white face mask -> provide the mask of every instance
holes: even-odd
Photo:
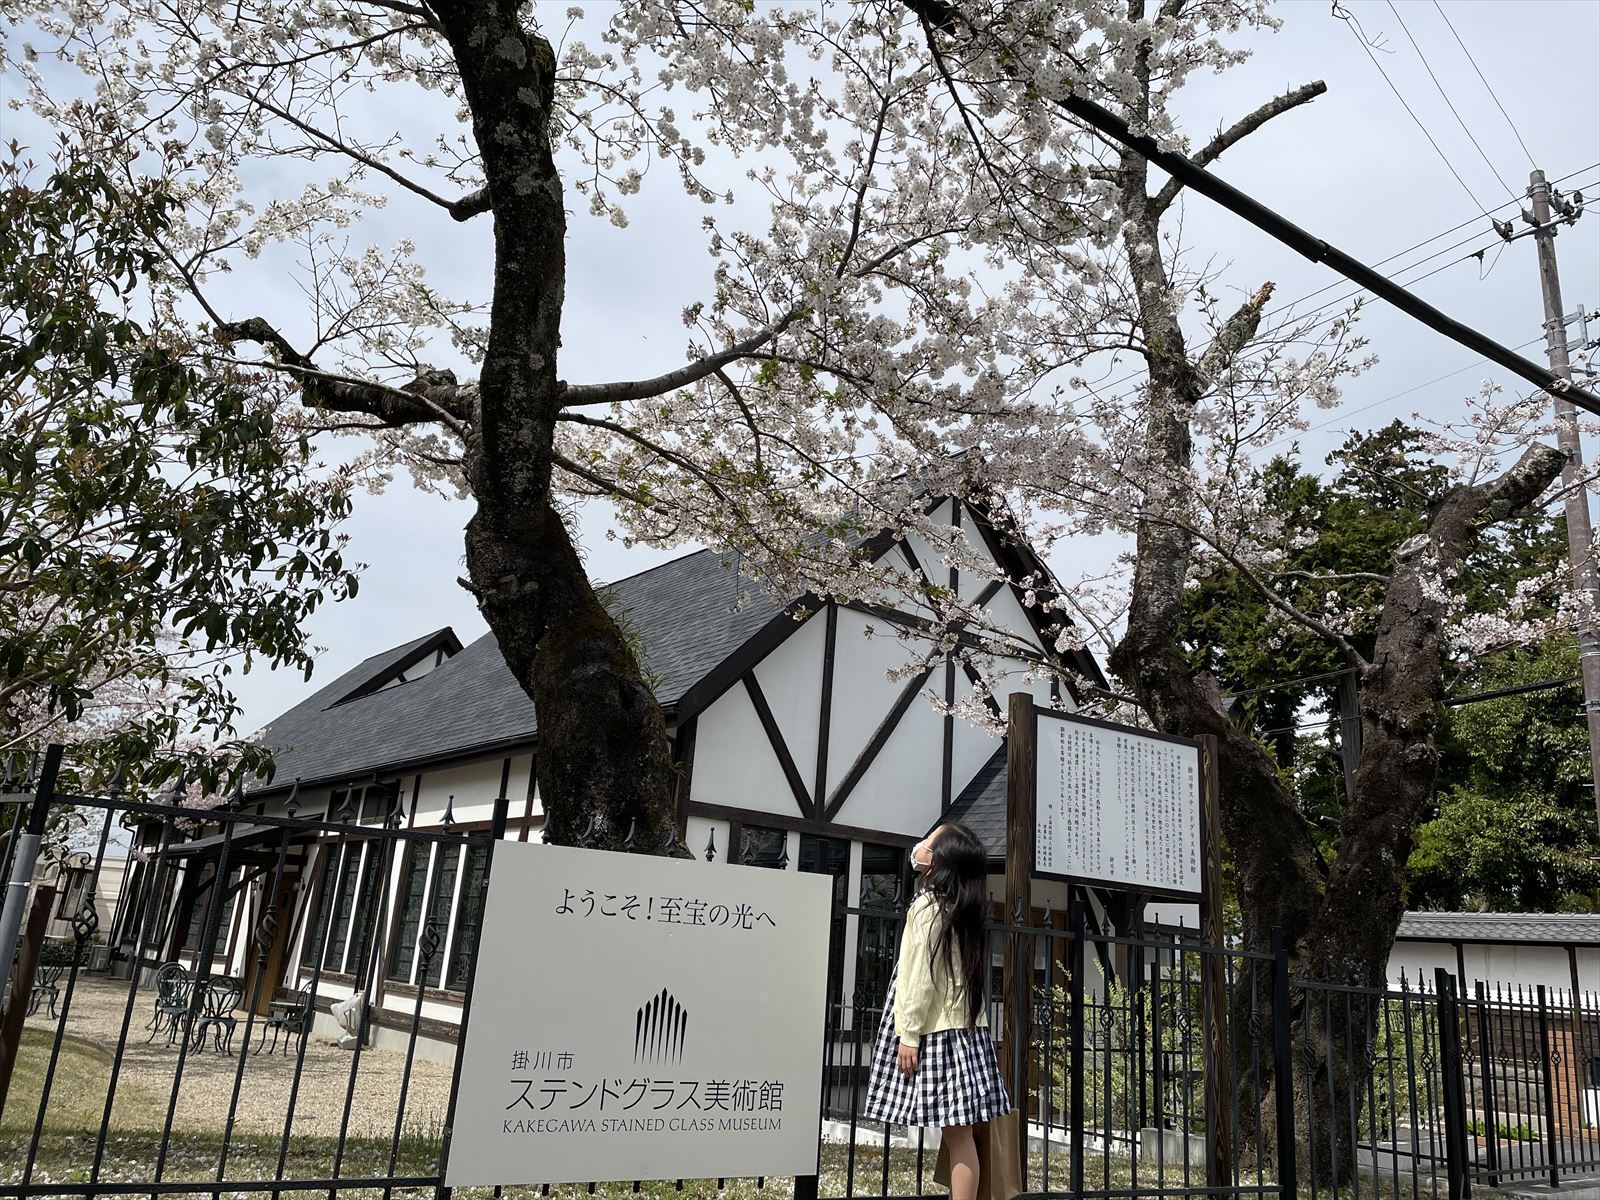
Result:
[[[910,850],[910,860],[913,870],[918,873],[924,872],[931,868],[932,862],[931,837],[918,843]]]

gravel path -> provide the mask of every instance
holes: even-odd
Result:
[[[225,1127],[237,1077],[239,1092],[234,1128],[237,1132],[281,1135],[296,1068],[296,1054],[238,1054],[245,1035],[242,1011],[232,1056],[219,1053],[208,1045],[185,1055],[161,1033],[151,1043],[145,1025],[153,1006],[153,990],[143,989],[136,993],[118,1087],[131,1089],[131,1104],[118,1103],[114,1126],[124,1130],[161,1128],[180,1056],[183,1070],[173,1128],[220,1131]],[[307,1040],[295,1104],[294,1133],[299,1136],[338,1136],[355,1055],[316,1035]],[[355,1077],[348,1132],[352,1137],[392,1137],[400,1103],[405,1054],[368,1048],[362,1050]],[[88,976],[77,981],[64,1031],[114,1054],[127,1008],[128,983]],[[420,1060],[413,1062],[405,1096],[404,1131],[436,1137],[448,1102],[451,1067]],[[48,1028],[54,1024],[42,1010],[27,1023]],[[260,1041],[258,1020],[251,1048]],[[103,1096],[105,1082],[94,1085]]]

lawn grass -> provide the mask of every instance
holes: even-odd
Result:
[[[221,1111],[213,1127],[176,1129],[163,1151],[161,1133],[170,1097],[122,1077],[98,1172],[93,1170],[113,1055],[80,1037],[62,1036],[45,1126],[37,1145],[33,1143],[34,1123],[52,1044],[50,1030],[26,1029],[10,1095],[0,1122],[0,1192],[20,1182],[31,1158],[33,1184],[144,1183],[155,1179],[158,1158],[163,1182],[222,1182],[201,1195],[262,1198],[268,1189],[243,1189],[237,1184],[274,1180],[436,1176],[441,1137],[439,1129],[414,1127],[399,1139],[350,1137],[340,1153],[337,1138],[297,1133],[291,1139],[280,1170],[281,1138],[237,1131],[225,1138]],[[822,1146],[818,1191],[822,1197],[944,1195],[947,1189],[934,1183],[936,1152],[893,1147],[886,1160],[881,1146]],[[506,1188],[503,1195],[514,1200],[535,1200],[547,1194],[557,1200],[626,1200],[636,1194],[654,1200],[779,1200],[793,1195],[792,1179],[660,1182],[623,1183]],[[1135,1181],[1127,1158],[1089,1153],[1083,1162],[1086,1195],[1168,1196],[1185,1186],[1204,1186],[1204,1164],[1169,1164],[1159,1177],[1153,1162],[1142,1163]],[[1064,1147],[1052,1147],[1048,1162],[1038,1150],[1029,1157],[1028,1189],[1068,1194],[1071,1161]],[[387,1194],[399,1200],[431,1200],[432,1187],[396,1187]],[[384,1189],[341,1186],[333,1190],[343,1197],[384,1198]],[[463,1188],[455,1193],[464,1200],[493,1200],[490,1188]],[[1378,1195],[1411,1199],[1410,1180],[1397,1189],[1389,1179]],[[1271,1180],[1244,1179],[1245,1186],[1260,1182],[1272,1191]],[[161,1184],[152,1184],[145,1194],[162,1194]],[[1364,1180],[1363,1197],[1374,1197],[1373,1189]]]
[[[52,1081],[45,1128],[99,1131],[114,1059],[109,1051],[86,1040],[63,1035]],[[25,1026],[5,1106],[0,1115],[0,1134],[8,1145],[16,1134],[32,1134],[55,1039],[51,1030]],[[167,1098],[140,1086],[136,1080],[120,1077],[111,1123],[112,1130],[160,1129]]]

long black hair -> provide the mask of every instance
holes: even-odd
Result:
[[[989,902],[987,885],[988,853],[982,840],[962,823],[943,824],[931,849],[932,864],[925,873],[924,887],[938,905],[942,917],[934,930],[930,967],[944,960],[957,984],[967,1012],[967,1027],[973,1027],[983,1007],[985,974],[987,963],[985,925]]]

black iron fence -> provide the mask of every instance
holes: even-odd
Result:
[[[72,813],[71,851],[41,871],[18,965],[28,974],[3,1023],[21,1034],[0,1067],[0,1196],[444,1194],[459,1031],[471,1010],[471,977],[491,840],[504,831],[504,803],[495,822],[408,829],[389,808],[269,815],[142,800],[61,796],[57,806]],[[1449,974],[1385,989],[1297,982],[1281,949],[1214,949],[1186,935],[1134,938],[1093,931],[1077,910],[992,923],[987,1015],[1024,1118],[1019,1144],[1026,1195],[1091,1197],[1304,1195],[1342,1198],[1456,1196],[1521,1178],[1557,1182],[1600,1170],[1600,1007],[1592,997],[1480,984],[1463,993]],[[898,904],[838,910],[829,976],[819,1176],[801,1180],[715,1180],[553,1189],[564,1194],[711,1193],[896,1197],[936,1194],[937,1131],[871,1126],[860,1118],[904,912]],[[0,870],[9,875],[29,806],[18,791],[0,797]]]

